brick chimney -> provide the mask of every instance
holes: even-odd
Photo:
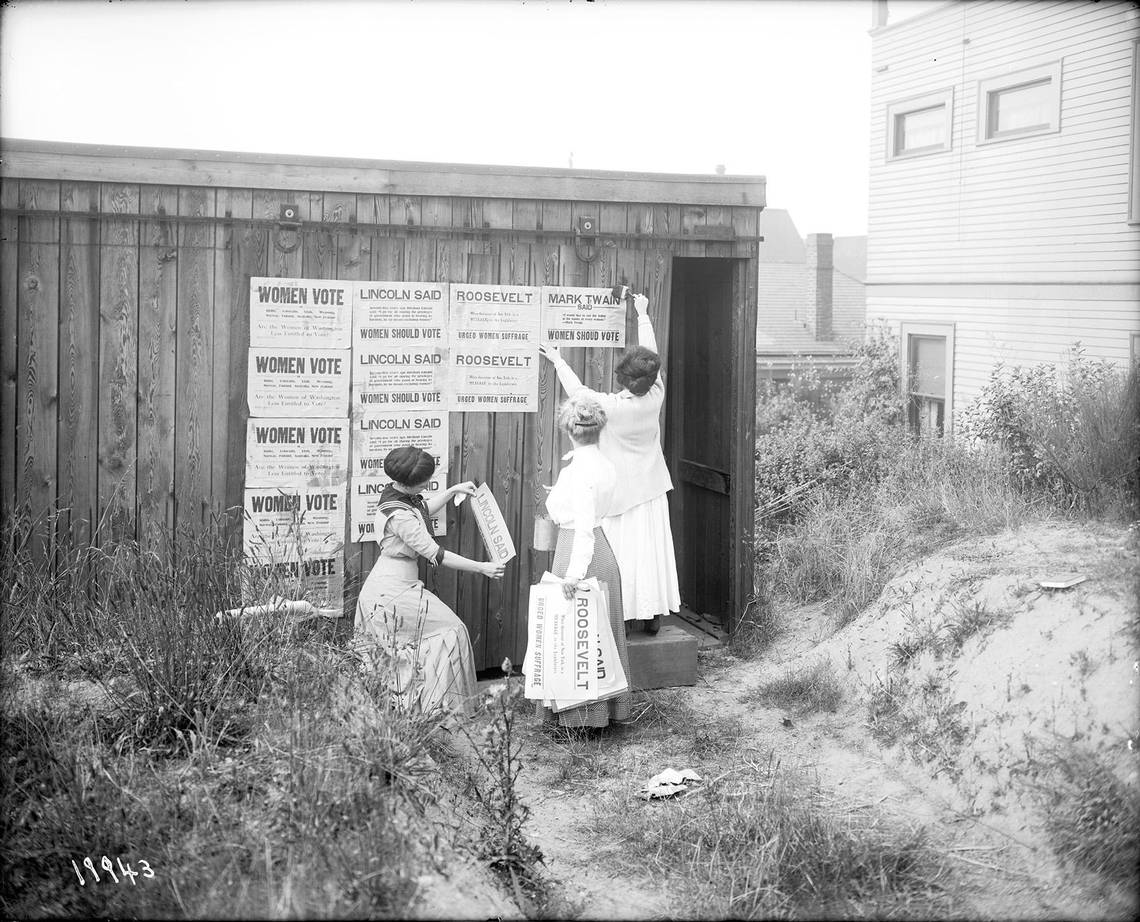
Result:
[[[830,233],[808,234],[806,241],[806,249],[808,280],[808,327],[817,341],[829,341],[832,337],[833,239]]]

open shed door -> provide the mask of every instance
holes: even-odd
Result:
[[[733,342],[733,260],[713,258],[673,258],[669,360],[666,370],[667,410],[665,451],[675,489],[670,504],[682,606],[727,628],[730,623],[732,560],[730,541],[732,451],[739,434],[734,432],[732,406]]]

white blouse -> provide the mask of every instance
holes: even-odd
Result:
[[[660,413],[665,397],[664,381],[659,373],[648,393],[638,398],[625,389],[613,394],[601,393],[585,387],[565,360],[560,359],[554,362],[556,373],[569,397],[584,389],[590,391],[607,413],[607,422],[601,433],[600,446],[602,453],[612,461],[618,474],[618,482],[613,501],[605,515],[619,515],[638,505],[666,494],[673,486],[661,447]],[[657,352],[657,344],[649,317],[640,317],[638,323],[638,342]]]
[[[594,529],[600,525],[612,502],[617,477],[613,464],[603,456],[597,445],[585,445],[577,448],[570,454],[571,460],[561,471],[546,500],[546,506],[551,519],[561,527],[574,529],[574,536],[570,559],[566,573],[566,579],[583,579],[592,560],[594,545]]]

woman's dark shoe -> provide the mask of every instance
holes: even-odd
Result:
[[[650,635],[655,635],[659,632],[661,624],[661,615],[655,615],[651,620],[644,622],[645,626],[645,632]]]

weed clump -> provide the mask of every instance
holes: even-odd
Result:
[[[1036,785],[1037,794],[1042,803],[1050,842],[1058,856],[1080,867],[1106,876],[1122,884],[1134,885],[1137,865],[1140,861],[1140,798],[1136,789],[1122,781],[1103,758],[1091,752],[1070,745],[1056,748],[1043,759],[1046,766]]]
[[[828,801],[820,788],[769,763],[730,781],[717,782],[682,800],[650,805],[637,801],[623,809],[608,803],[598,810],[598,820],[625,841],[621,859],[641,868],[647,866],[671,876],[686,907],[699,907],[697,918],[878,918],[905,913],[922,917],[943,907],[946,901],[938,883],[945,869],[920,828],[886,830]]]
[[[799,668],[767,682],[745,696],[744,700],[793,711],[801,716],[821,712],[835,712],[843,698],[843,690],[830,661],[819,661],[811,665]]]

